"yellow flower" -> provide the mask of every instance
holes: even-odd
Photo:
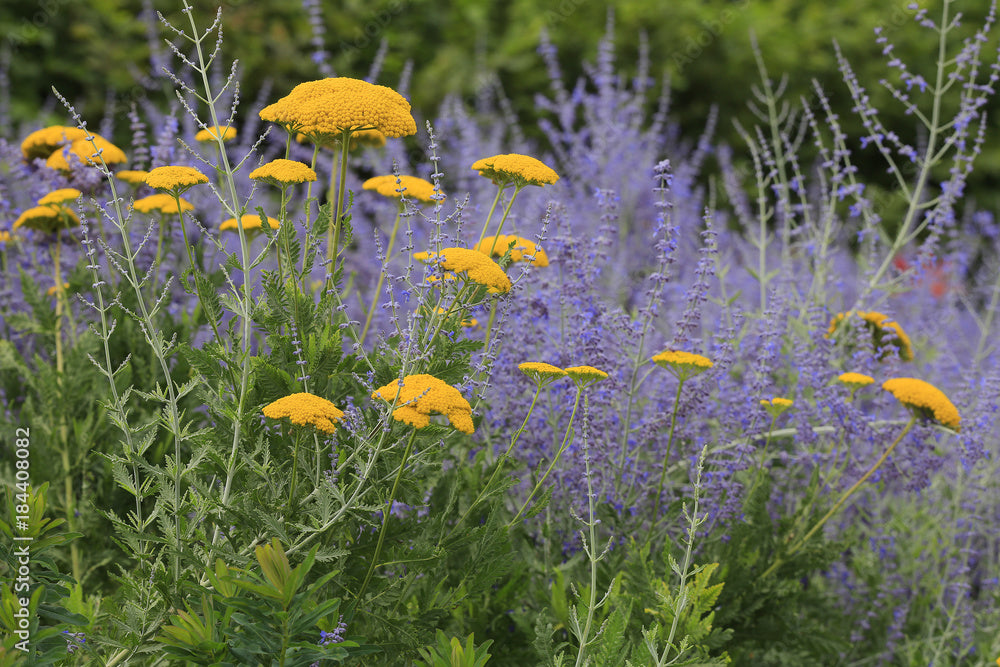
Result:
[[[960,430],[960,424],[961,418],[957,409],[943,392],[927,382],[912,378],[893,378],[883,383],[882,388],[888,391],[905,406],[922,416],[932,418],[942,424],[955,430]]]
[[[261,110],[259,114],[261,119],[283,125],[287,130],[300,132],[315,142],[354,130],[378,130],[388,137],[408,136],[417,133],[409,102],[397,92],[389,88],[346,77],[333,77],[299,84],[286,96]]]
[[[158,212],[169,214],[176,214],[178,211],[178,204],[172,196],[162,193],[158,193],[134,201],[133,206],[135,210],[145,213]],[[193,210],[194,206],[184,199],[180,199],[180,206],[182,211]]]
[[[844,384],[854,388],[858,388],[866,386],[874,382],[874,378],[864,374],[853,372],[846,372],[839,375],[837,379]]]
[[[535,185],[542,186],[556,183],[559,179],[558,174],[542,162],[530,156],[519,154],[503,154],[477,160],[471,168],[480,172],[480,175],[492,179],[495,183],[502,185],[513,183],[519,187],[525,185]]]
[[[39,199],[37,203],[41,205],[56,204],[71,200],[75,200],[83,194],[80,190],[73,188],[62,188],[51,192]]]
[[[49,156],[58,148],[78,139],[82,139],[88,135],[85,131],[77,127],[58,125],[54,125],[30,133],[21,143],[22,156],[27,160]]]
[[[52,296],[56,295],[59,290],[57,285],[53,285],[47,289],[47,295]],[[69,289],[70,285],[68,282],[64,282],[62,289],[64,291]]]
[[[71,166],[67,159],[68,154],[74,155],[80,162],[90,165],[97,165],[101,159],[107,165],[118,164],[126,162],[127,158],[124,152],[106,139],[97,134],[93,134],[93,144],[90,140],[82,138],[74,140],[66,147],[59,148],[50,154],[46,161],[46,166],[61,171],[69,171]],[[100,160],[95,159],[95,144],[100,153]]]
[[[563,369],[569,377],[579,386],[585,386],[590,384],[608,378],[608,373],[590,366],[576,366]]]
[[[652,357],[653,362],[670,372],[681,381],[685,381],[706,371],[714,366],[712,361],[701,355],[668,349]]]
[[[512,287],[510,280],[498,264],[478,251],[457,247],[442,249],[437,260],[442,268],[457,273],[466,273],[470,280],[488,287],[489,293],[508,293]]]
[[[527,261],[536,266],[542,267],[550,265],[547,254],[533,242],[525,238],[513,235],[501,235],[497,236],[486,236],[474,249],[495,257],[502,257],[509,249],[511,262]]]
[[[471,407],[458,390],[432,375],[417,374],[405,376],[402,383],[397,379],[373,392],[372,398],[378,398],[391,403],[395,400],[397,406],[393,411],[393,417],[418,429],[429,426],[431,414],[444,414],[455,429],[470,434],[475,432],[471,417]]]
[[[301,162],[280,158],[267,163],[254,170],[249,174],[249,178],[264,181],[280,187],[288,185],[313,181],[317,181],[317,176],[314,170]]]
[[[205,129],[203,129],[196,133],[195,140],[201,142],[216,142],[220,135],[224,142],[234,139],[237,135],[237,131],[235,127],[230,126],[226,127],[220,126],[210,126]]]
[[[826,335],[828,337],[834,334],[843,321],[852,315],[856,315],[863,320],[871,331],[873,336],[873,341],[880,358],[885,356],[887,347],[891,346],[897,349],[900,359],[904,361],[912,361],[914,357],[911,341],[899,324],[883,313],[872,311],[853,311],[846,313],[838,313],[831,321]]]
[[[542,362],[525,362],[518,365],[518,369],[527,376],[536,382],[539,386],[553,382],[559,378],[568,376],[567,371],[550,364]]]
[[[10,243],[14,241],[14,237],[12,237],[10,233],[6,231],[0,231],[0,244]]]
[[[196,168],[185,166],[175,166],[163,166],[155,168],[148,173],[145,179],[145,183],[154,189],[163,190],[179,194],[198,184],[208,183],[208,178]]]
[[[248,214],[241,216],[240,221],[245,232],[259,231],[262,228],[260,215],[256,214]],[[225,230],[238,231],[239,227],[235,218],[230,218],[221,223],[220,230]],[[280,221],[268,215],[267,222],[272,229],[277,229],[280,225]]]
[[[22,227],[48,233],[53,233],[66,228],[79,225],[79,219],[71,209],[60,205],[43,205],[27,209],[17,218],[13,225],[13,231]]]
[[[400,175],[398,184],[396,176],[390,175],[372,177],[365,181],[362,186],[364,190],[372,190],[383,196],[398,198],[402,195],[428,203],[433,203],[434,188],[433,184],[421,178],[407,175]]]
[[[274,419],[288,417],[293,424],[304,426],[312,426],[321,431],[330,434],[335,432],[335,424],[343,418],[344,412],[337,408],[328,400],[310,393],[300,392],[279,399],[264,407],[262,411],[266,417]]]
[[[144,170],[122,170],[115,173],[116,177],[132,185],[140,185],[145,184],[145,179],[149,172]]]

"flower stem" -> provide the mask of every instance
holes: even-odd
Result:
[[[675,432],[676,419],[679,406],[679,401],[684,382],[682,379],[678,384],[672,413],[667,445],[655,498],[654,511],[652,519],[654,527],[658,523],[661,498],[666,475]],[[649,539],[651,539],[653,530],[649,534]]]
[[[863,476],[841,495],[837,501],[823,517],[802,537],[795,542],[786,552],[785,557],[791,556],[804,546],[808,541],[837,511],[859,487],[884,463],[895,448],[916,423],[916,416],[912,416],[905,427],[882,455],[868,470]],[[784,557],[778,556],[769,568],[762,573],[761,578],[765,578],[776,570],[784,561]]]
[[[378,302],[381,289],[388,269],[388,265],[391,260],[394,243],[398,230],[404,203],[400,200],[394,224],[389,239],[385,256],[385,263],[380,273],[373,295],[371,304],[362,331],[360,335],[359,344],[363,344],[366,338],[366,335],[372,321],[374,312]]]

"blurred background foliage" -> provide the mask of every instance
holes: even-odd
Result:
[[[657,93],[665,76],[669,77],[673,115],[689,137],[697,137],[714,105],[720,114],[716,139],[740,147],[733,120],[750,127],[755,120],[746,105],[760,79],[751,44],[754,36],[773,80],[787,75],[787,100],[813,99],[812,79],[822,84],[850,135],[862,132],[839,72],[833,42],[837,42],[868,89],[874,105],[885,110],[884,123],[904,137],[912,137],[915,123],[877,82],[884,77],[898,82],[873,34],[878,26],[895,46],[894,55],[931,81],[938,53],[934,33],[914,26],[908,0],[843,0],[821,3],[804,0],[619,0],[610,3],[591,0],[453,0],[445,4],[434,0],[314,0],[320,4],[330,65],[336,75],[365,78],[383,40],[387,46],[380,83],[395,86],[409,61],[413,67],[409,96],[422,117],[431,117],[445,94],[458,94],[471,101],[482,87],[499,81],[530,136],[536,125],[535,95],[549,91],[547,70],[537,49],[543,29],[557,48],[563,73],[571,82],[584,73],[582,63],[594,61],[612,8],[618,69],[627,76],[635,75],[641,34],[647,37]],[[9,79],[5,131],[19,133],[67,118],[53,102],[49,86],[57,86],[93,123],[109,109],[123,119],[131,100],[159,86],[165,103],[173,98],[168,79],[152,76],[150,38],[160,47],[164,33],[148,0],[25,0],[0,3],[0,44]],[[312,30],[303,3],[283,0],[225,0],[221,3],[225,28],[224,60],[239,59],[244,115],[264,84],[272,84],[271,100],[285,94],[295,83],[323,76],[312,58]],[[991,131],[969,189],[980,205],[994,206],[1000,155]],[[989,12],[986,0],[955,0],[951,11],[964,14],[959,34],[968,38]],[[214,0],[192,0],[199,24],[205,26],[221,4]],[[154,6],[176,25],[186,25],[179,2],[156,1]],[[884,178],[882,160],[870,149],[870,178]],[[919,2],[937,19],[941,0]],[[986,53],[995,55],[996,38]]]

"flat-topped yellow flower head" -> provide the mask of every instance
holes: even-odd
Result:
[[[443,269],[454,272],[458,274],[465,273],[471,281],[487,286],[489,293],[508,293],[512,287],[511,281],[500,266],[484,254],[474,250],[456,247],[442,249],[438,255],[437,261]]]
[[[84,130],[73,126],[53,125],[30,133],[21,143],[21,151],[25,160],[31,160],[37,158],[47,158],[57,149],[78,139],[82,139],[88,135]]]
[[[262,410],[266,417],[276,419],[287,417],[294,424],[302,426],[311,426],[324,433],[331,434],[335,432],[335,424],[344,417],[344,412],[337,408],[328,400],[310,393],[300,392],[281,398],[265,406]]]
[[[40,198],[37,202],[39,205],[58,204],[67,201],[74,200],[81,196],[82,192],[75,188],[63,188],[52,191]]]
[[[406,375],[402,381],[396,379],[373,392],[372,397],[391,403],[395,400],[394,418],[418,429],[429,426],[431,414],[444,414],[455,429],[470,434],[475,431],[471,416],[471,406],[456,388],[429,374]]]
[[[790,408],[793,404],[793,400],[781,397],[775,397],[771,399],[760,400],[760,404],[773,418],[778,416]]]
[[[162,193],[158,193],[133,201],[133,208],[138,211],[145,213],[159,212],[166,214],[178,214],[178,204],[172,196]],[[181,211],[186,211],[193,210],[194,206],[189,202],[181,198],[179,199]]]
[[[307,182],[316,181],[317,177],[315,171],[305,164],[301,162],[280,158],[262,165],[251,172],[248,177],[255,180],[261,180],[280,187]]]
[[[609,378],[607,373],[594,367],[585,365],[581,366],[568,367],[564,369],[565,372],[579,388],[585,387],[591,384]]]
[[[71,171],[71,164],[67,159],[67,155],[73,155],[80,163],[95,166],[102,161],[107,165],[120,164],[127,162],[127,155],[118,147],[99,135],[93,134],[93,141],[83,138],[76,139],[64,147],[60,147],[50,154],[46,161],[46,166],[61,171]],[[100,156],[96,157],[99,150]]]
[[[262,227],[260,214],[246,214],[240,217],[240,223],[238,225],[236,218],[230,218],[222,222],[220,226],[220,230],[227,231],[238,231],[241,224],[245,232],[250,233],[260,232]],[[268,216],[267,222],[271,229],[278,229],[280,225],[280,221],[278,219]]]
[[[66,229],[80,225],[79,218],[72,210],[64,206],[56,204],[49,204],[30,208],[21,213],[14,223],[12,229],[17,230],[23,228],[31,229],[46,233],[55,233],[62,229]]]
[[[495,236],[487,236],[476,246],[476,250],[495,257],[503,257],[509,249],[511,262],[527,261],[535,266],[544,267],[549,265],[549,260],[545,251],[530,240],[519,236],[502,234]]]
[[[208,183],[208,177],[195,168],[187,166],[176,166],[172,165],[154,168],[145,177],[145,183],[155,189],[167,191],[178,195],[197,184]]]
[[[518,365],[518,369],[528,377],[532,379],[537,385],[542,386],[548,384],[568,375],[566,371],[560,368],[550,364],[542,362],[525,362]]]
[[[668,349],[654,356],[651,360],[658,365],[667,370],[681,381],[685,381],[706,371],[714,366],[713,362],[704,356],[687,352]]]
[[[826,336],[832,336],[846,319],[854,315],[861,319],[872,333],[874,345],[880,359],[885,357],[890,347],[896,349],[901,360],[906,361],[912,361],[914,357],[911,341],[900,325],[885,314],[874,311],[853,311],[845,313],[839,313],[832,318]]]
[[[559,179],[558,174],[552,169],[539,160],[530,156],[519,154],[503,154],[477,160],[470,168],[479,171],[480,175],[490,179],[502,186],[512,183],[517,187],[528,185],[542,186],[556,183]]]
[[[149,172],[145,170],[122,170],[115,172],[115,177],[132,185],[141,185],[145,184],[145,179]]]
[[[943,425],[957,431],[960,430],[961,417],[957,409],[944,393],[929,383],[915,378],[894,378],[883,382],[882,388],[892,393],[894,397],[916,414],[923,417],[933,419]]]
[[[434,203],[432,197],[435,193],[433,184],[419,177],[404,175],[399,176],[399,181],[395,175],[386,175],[370,178],[362,184],[363,189],[374,191],[381,195],[398,199],[403,196],[427,203]]]
[[[333,77],[299,84],[288,95],[259,111],[260,118],[284,126],[288,131],[302,133],[314,141],[321,143],[335,136],[356,130],[377,130],[387,137],[400,137],[416,134],[416,127],[409,102],[401,95],[390,88],[347,77]]]
[[[846,372],[838,375],[837,380],[849,388],[851,400],[853,400],[856,393],[859,389],[874,383],[874,378],[864,374],[853,372]]]
[[[226,127],[220,126],[210,126],[196,133],[195,140],[200,142],[215,143],[221,136],[222,142],[227,142],[236,138],[237,134],[236,128],[231,126]]]

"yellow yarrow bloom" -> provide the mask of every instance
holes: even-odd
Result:
[[[431,375],[426,374],[406,375],[400,385],[399,378],[373,392],[372,397],[392,403],[395,399],[396,407],[393,411],[393,417],[418,429],[429,426],[431,414],[444,414],[455,429],[470,434],[475,432],[471,416],[471,406],[456,388]]]
[[[874,378],[864,374],[853,372],[846,372],[839,375],[837,379],[842,383],[854,387],[859,388],[874,383]]]
[[[14,237],[12,237],[10,233],[6,231],[0,231],[0,244],[4,244],[9,243],[14,241]]]
[[[74,140],[66,147],[59,148],[49,155],[45,166],[62,171],[69,171],[71,166],[67,159],[67,155],[72,154],[82,163],[96,166],[102,160],[107,165],[126,163],[127,159],[126,154],[118,147],[99,135],[93,134],[93,141],[83,138]],[[96,156],[95,145],[100,154],[100,160]]]
[[[178,204],[172,196],[162,193],[158,193],[134,201],[133,208],[138,211],[145,213],[159,212],[167,214],[174,214],[178,213]],[[180,207],[182,211],[193,210],[194,206],[189,202],[180,198]]]
[[[568,376],[567,371],[550,364],[542,362],[525,362],[518,365],[518,369],[528,377],[535,381],[539,386],[553,382],[559,378]]]
[[[507,293],[513,288],[510,280],[499,265],[484,254],[474,250],[456,247],[442,249],[438,256],[437,261],[443,269],[457,273],[465,273],[471,281],[487,286],[490,293]]]
[[[21,143],[21,149],[23,157],[28,160],[50,156],[56,149],[78,139],[82,139],[87,136],[86,131],[72,126],[54,125],[30,133]]]
[[[577,385],[582,387],[609,377],[607,373],[591,366],[575,366],[563,369],[565,372]]]
[[[14,223],[12,229],[26,228],[47,233],[53,233],[57,231],[79,225],[79,220],[76,214],[69,208],[59,205],[43,205],[30,208],[21,213]]]
[[[885,314],[874,311],[852,311],[845,313],[839,313],[832,318],[826,335],[829,337],[835,333],[842,322],[852,315],[856,315],[864,321],[872,332],[875,346],[881,357],[885,354],[884,348],[891,346],[897,348],[900,359],[904,361],[912,361],[914,357],[911,341],[900,325]]]
[[[779,397],[775,397],[769,400],[761,400],[760,405],[765,408],[772,417],[776,417],[780,415],[793,405],[793,401],[790,399]]]
[[[681,381],[685,381],[708,370],[714,366],[713,362],[704,356],[687,352],[668,349],[652,357],[653,362],[670,372]]]
[[[511,262],[528,261],[535,266],[544,267],[550,265],[546,252],[529,239],[513,235],[499,235],[497,236],[487,236],[475,247],[477,251],[496,257],[501,257],[506,254],[509,248]]]
[[[944,393],[929,383],[915,378],[893,378],[883,383],[882,388],[888,391],[905,406],[921,416],[932,418],[943,425],[958,431],[960,427],[961,418],[957,409],[951,402]]]
[[[374,191],[381,195],[398,199],[403,195],[427,203],[433,203],[434,188],[433,184],[419,177],[404,175],[399,176],[399,183],[395,175],[386,175],[384,176],[377,176],[366,180],[362,185],[363,189]]]
[[[149,172],[144,170],[122,170],[115,173],[115,176],[121,180],[133,185],[140,185],[145,184],[145,179]]]
[[[477,160],[470,168],[479,171],[480,175],[489,178],[499,185],[504,185],[512,183],[519,187],[526,185],[533,185],[542,186],[555,183],[560,179],[556,172],[539,160],[530,156],[519,154],[503,154]]]
[[[300,183],[316,181],[317,175],[313,169],[301,162],[280,158],[262,165],[251,172],[248,178],[264,181],[280,187]]]
[[[416,127],[409,102],[401,95],[390,88],[347,77],[333,77],[299,84],[288,95],[258,112],[261,119],[282,125],[288,130],[302,133],[314,141],[321,142],[337,135],[356,130],[378,130],[387,137],[400,137],[416,134]]]
[[[163,190],[180,193],[198,184],[208,183],[208,177],[195,168],[187,166],[176,166],[172,165],[157,167],[150,171],[145,178],[145,183],[155,189]]]
[[[311,426],[320,431],[330,434],[335,433],[335,424],[344,417],[344,412],[337,408],[328,400],[310,393],[300,392],[279,399],[264,407],[262,411],[266,417],[274,419],[288,417],[293,424],[304,426]]]
[[[56,204],[71,200],[75,200],[82,195],[81,191],[75,188],[62,188],[48,193],[37,201],[38,205]]]
[[[195,140],[201,142],[216,142],[220,136],[223,142],[233,140],[237,135],[237,131],[235,127],[230,126],[226,127],[220,126],[210,126],[205,129],[203,129],[196,133]]]
[[[256,214],[245,214],[239,219],[245,232],[249,232],[260,231],[262,226],[260,215]],[[229,231],[238,231],[239,227],[236,218],[230,218],[221,223],[220,230]],[[268,216],[267,221],[271,229],[278,229],[280,225],[280,221],[278,219]]]

